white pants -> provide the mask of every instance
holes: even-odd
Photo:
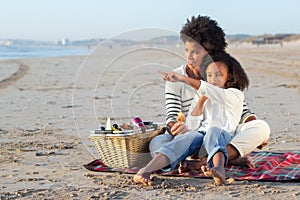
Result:
[[[269,139],[270,133],[270,128],[268,124],[264,121],[262,120],[252,120],[252,121],[245,123],[239,125],[236,131],[235,135],[230,142],[231,145],[235,147],[238,152],[239,152],[240,156],[244,156],[246,154],[251,152],[268,139]],[[159,135],[152,139],[149,145],[149,149],[152,156],[154,156],[156,151],[167,143],[173,139],[173,138],[174,137],[167,133],[165,134]],[[199,153],[200,157],[203,157],[207,155],[207,154],[204,147],[202,146]]]
[[[230,142],[230,144],[236,148],[240,155],[240,156],[244,156],[246,154],[251,152],[255,149],[265,141],[269,139],[270,133],[270,128],[268,124],[265,121],[261,120],[252,120],[252,121],[245,123],[239,125],[236,131],[235,135]]]

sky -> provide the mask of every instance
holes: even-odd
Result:
[[[300,4],[300,0],[287,0],[283,1],[275,0],[253,0],[249,1],[231,0],[218,0],[214,1],[208,0],[190,0],[186,1],[180,0],[149,0],[147,1],[139,0],[32,0],[0,0],[0,39],[21,39],[44,40],[58,40],[62,38],[67,38],[71,40],[78,40],[96,38],[111,38],[126,32],[138,29],[149,28],[158,28],[171,30],[175,33],[179,33],[182,26],[189,17],[200,15],[207,15],[216,20],[224,30],[226,34],[248,34],[253,35],[287,33],[300,33],[300,16],[299,12]]]

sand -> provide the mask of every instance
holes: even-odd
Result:
[[[134,116],[139,116],[143,119],[161,122],[165,119],[164,100],[164,82],[155,70],[168,71],[183,63],[183,49],[170,46],[157,47],[135,46],[108,48],[102,45],[88,57],[67,57],[11,60],[0,62],[0,107],[1,111],[0,130],[0,191],[1,199],[160,199],[191,199],[200,197],[204,199],[226,199],[230,198],[249,199],[300,199],[299,183],[231,181],[226,186],[214,187],[211,179],[204,179],[169,177],[154,176],[155,186],[149,187],[133,184],[132,175],[115,173],[99,173],[86,170],[83,165],[99,157],[89,138],[89,131],[105,123],[106,117],[110,116],[114,122],[120,123],[128,121]],[[299,151],[300,147],[300,121],[300,46],[297,42],[278,45],[253,46],[248,44],[230,45],[228,51],[241,62],[250,78],[251,86],[246,93],[246,101],[259,118],[267,121],[272,129],[269,145],[263,150],[276,151]]]

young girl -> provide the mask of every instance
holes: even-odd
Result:
[[[213,177],[217,185],[221,185],[225,183],[225,169],[228,159],[228,154],[226,148],[226,146],[234,135],[239,122],[239,119],[242,113],[244,97],[243,93],[241,91],[247,88],[249,84],[248,78],[238,61],[226,53],[220,53],[207,57],[202,68],[203,72],[203,76],[207,82],[202,81],[199,89],[197,93],[200,95],[200,98],[195,97],[192,106],[194,108],[188,117],[187,126],[191,126],[192,121],[195,127],[195,121],[200,123],[198,131],[204,135],[204,145],[208,153],[207,166],[201,168],[205,175]]]
[[[202,169],[205,175],[213,177],[217,185],[225,184],[225,173],[224,166],[226,166],[227,158],[226,144],[230,141],[235,131],[240,119],[242,113],[244,96],[240,90],[247,88],[249,84],[248,77],[238,62],[227,53],[223,52],[212,55],[212,59],[207,59],[202,68],[205,72],[206,82],[201,80],[199,89],[196,93],[201,97],[194,102],[195,105],[193,110],[187,118],[187,124],[193,121],[199,121],[199,131],[188,130],[186,123],[175,123],[172,129],[176,130],[180,130],[178,133],[186,132],[185,133],[176,135],[176,131],[171,132],[175,135],[172,141],[155,151],[155,155],[151,161],[134,176],[134,182],[141,183],[147,185],[151,185],[150,176],[152,172],[162,168],[170,164],[174,167],[188,156],[196,154],[203,142],[209,155],[207,160],[208,166]],[[180,81],[189,84],[188,77],[173,72],[169,74],[164,74],[164,80],[171,81]]]

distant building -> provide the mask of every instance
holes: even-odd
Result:
[[[3,46],[9,46],[13,44],[14,43],[10,40],[0,40],[0,45]]]
[[[61,44],[64,46],[69,44],[69,40],[65,38],[64,37],[61,41]]]
[[[60,39],[62,40],[56,40],[54,41],[55,45],[59,45],[64,46],[71,44],[70,43],[69,39],[65,38]]]
[[[258,44],[256,45],[263,44],[275,44],[282,43],[282,40],[290,36],[295,35],[293,34],[277,34],[273,36],[266,36],[254,39],[253,41],[252,39],[252,44]]]

